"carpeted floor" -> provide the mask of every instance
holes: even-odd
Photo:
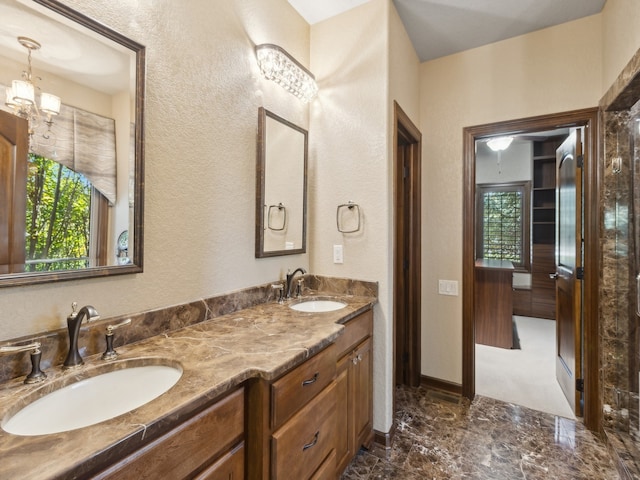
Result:
[[[476,344],[476,394],[527,407],[544,412],[572,419],[575,417],[555,378],[555,320],[514,316],[519,340],[520,349],[505,349]]]

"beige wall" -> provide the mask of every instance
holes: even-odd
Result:
[[[274,280],[290,267],[308,266],[308,255],[303,255],[266,259],[254,259],[254,224],[256,133],[259,106],[263,106],[308,129],[308,108],[278,86],[260,77],[253,52],[254,44],[267,42],[278,43],[307,65],[309,60],[309,26],[285,0],[239,0],[220,2],[192,0],[187,8],[180,2],[137,2],[135,8],[130,3],[105,0],[67,0],[69,5],[145,45],[147,50],[145,241],[145,270],[143,274],[14,288],[0,288],[0,341],[62,326],[73,302],[93,304],[104,317],[135,312],[184,302]]]
[[[633,0],[607,0],[601,15],[602,19],[603,43],[603,93],[607,91],[610,86],[638,49],[640,42],[640,2]]]
[[[379,282],[379,301],[374,314],[374,429],[386,431],[391,427],[389,362],[390,352],[389,336],[391,316],[391,289],[389,281],[390,247],[389,243],[390,213],[387,142],[387,110],[388,82],[387,78],[388,34],[385,28],[388,14],[388,1],[374,0],[343,14],[313,25],[311,29],[311,66],[319,84],[320,92],[311,109],[310,132],[310,161],[309,170],[311,263],[312,271],[324,275],[350,277]],[[350,200],[358,204],[362,213],[362,230],[352,234],[338,233],[336,225],[336,207]],[[344,264],[333,264],[332,252],[334,244],[344,245]]]
[[[421,69],[420,117],[423,136],[423,183],[422,374],[458,383],[462,381],[462,295],[456,297],[437,295],[438,279],[458,280],[462,292],[462,129],[467,126],[596,106],[602,93],[601,76],[602,41],[600,16],[596,15],[515,38],[423,63]]]

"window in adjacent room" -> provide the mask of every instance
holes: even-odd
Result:
[[[483,184],[477,186],[477,221],[476,258],[504,260],[511,261],[517,270],[530,271],[530,240],[529,236],[530,182],[513,182],[515,183]]]

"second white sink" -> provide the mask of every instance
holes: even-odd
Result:
[[[73,430],[92,425],[115,417],[135,409],[158,397],[176,384],[182,375],[182,371],[179,367],[163,365],[146,365],[115,370],[82,380],[52,392],[30,403],[8,419],[2,423],[2,429],[9,433],[26,436],[49,434]]]
[[[289,306],[291,309],[302,312],[315,313],[334,311],[344,308],[347,304],[341,301],[321,299],[311,299],[300,301]]]

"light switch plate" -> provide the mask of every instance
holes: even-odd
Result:
[[[333,245],[333,263],[336,264],[343,264],[344,260],[343,251],[343,245]]]
[[[458,281],[450,280],[439,280],[438,289],[438,293],[442,295],[458,296]]]

